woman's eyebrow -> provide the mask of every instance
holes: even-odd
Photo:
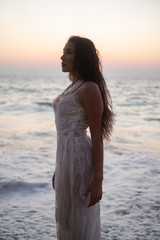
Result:
[[[74,50],[71,48],[65,48],[67,49],[63,49],[63,51],[66,50]]]

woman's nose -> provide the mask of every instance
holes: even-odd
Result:
[[[65,59],[64,58],[64,53],[61,57],[61,60]]]

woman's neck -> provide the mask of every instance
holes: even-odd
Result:
[[[74,85],[79,79],[80,78],[76,75],[72,75],[72,84]]]

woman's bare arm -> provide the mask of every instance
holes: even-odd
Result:
[[[102,97],[98,87],[95,83],[91,82],[86,82],[79,92],[78,97],[78,99],[80,103],[83,107],[86,113],[90,131],[91,135],[92,145],[93,156],[94,166],[94,177],[85,194],[86,198],[88,195],[90,191],[91,194],[91,199],[90,203],[88,207],[93,205],[99,201],[102,197],[102,191],[103,169],[103,149],[102,130],[102,126],[103,104]]]

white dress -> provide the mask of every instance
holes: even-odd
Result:
[[[77,92],[82,85],[85,84],[83,80],[78,80],[72,87],[70,86],[52,102],[55,114],[55,120],[57,131],[57,153],[56,157],[55,180],[56,210],[57,236],[59,240],[101,240],[100,225],[100,207],[99,203],[88,208],[87,207],[90,199],[90,195],[84,200],[84,194],[93,177],[93,165],[91,141],[86,132],[88,125],[85,112],[82,106],[77,102]]]

